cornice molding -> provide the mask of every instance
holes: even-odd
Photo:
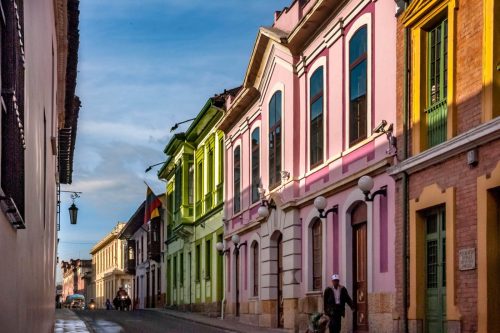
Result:
[[[480,125],[449,140],[427,150],[415,156],[411,157],[388,169],[388,175],[395,176],[403,172],[414,173],[444,161],[452,157],[464,152],[500,138],[500,116],[488,122]]]

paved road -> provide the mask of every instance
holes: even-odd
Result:
[[[94,329],[96,333],[161,333],[168,332],[175,333],[179,332],[186,333],[204,333],[227,332],[220,329],[173,317],[166,314],[150,311],[139,310],[130,312],[124,311],[123,312],[112,310],[108,311],[104,310],[97,310],[93,311],[75,311],[81,319],[85,320]]]

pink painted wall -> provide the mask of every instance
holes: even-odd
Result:
[[[56,157],[52,154],[50,142],[47,142],[47,169],[44,171],[43,154],[44,141],[43,120],[45,111],[47,122],[47,141],[52,136],[57,137],[57,125],[56,94],[61,94],[52,78],[57,78],[56,70],[57,66],[57,47],[55,31],[54,0],[24,0],[24,40],[26,56],[25,89],[25,130],[26,144],[25,159],[26,207],[25,214],[26,230],[14,230],[1,211],[0,216],[0,257],[2,296],[0,300],[0,320],[2,332],[35,332],[48,333],[53,331],[55,302],[56,222]],[[46,188],[43,187],[45,174],[47,178]],[[43,208],[44,196],[46,200],[46,209]]]
[[[374,136],[363,145],[350,150],[346,144],[347,113],[346,98],[348,91],[346,80],[346,55],[348,44],[346,37],[355,30],[361,21],[368,20],[371,32],[371,53],[368,58],[371,63],[370,97],[372,118],[370,128],[374,127],[383,119],[396,127],[396,98],[395,94],[396,62],[396,21],[394,15],[394,3],[390,1],[364,2],[366,7],[360,8],[360,1],[352,1],[338,12],[302,53],[307,65],[302,69],[300,57],[295,58],[277,48],[271,58],[262,60],[274,63],[268,77],[264,73],[265,83],[260,88],[260,98],[242,115],[240,120],[226,134],[226,166],[225,217],[230,220],[225,231],[228,236],[255,220],[257,204],[250,205],[251,157],[250,135],[254,126],[261,125],[261,159],[260,168],[263,187],[268,190],[268,120],[268,103],[278,86],[282,88],[284,98],[282,120],[283,142],[283,161],[282,170],[290,171],[291,177],[279,190],[284,203],[310,196],[314,197],[317,192],[329,185],[340,181],[386,158],[387,140],[385,136]],[[394,181],[388,176],[382,174],[375,177],[375,189],[381,186],[388,186],[388,197],[381,203],[378,197],[369,210],[373,216],[370,253],[373,257],[371,292],[394,292],[395,281],[394,260]],[[308,94],[309,76],[320,62],[325,66],[326,98],[325,120],[326,124],[326,152],[323,165],[313,170],[309,169],[308,132]],[[334,262],[338,267],[338,273],[344,276],[348,273],[341,260],[346,256],[344,249],[347,236],[339,225],[347,220],[341,216],[349,207],[351,198],[362,193],[354,186],[336,194],[328,199],[328,207],[339,204],[338,229],[334,228],[331,214],[326,221],[326,267],[323,275],[325,287],[329,282],[328,278],[334,271]],[[307,273],[311,271],[307,252],[308,244],[308,225],[315,210],[312,203],[300,209],[299,215],[302,220],[302,280],[299,285],[303,294],[309,290]],[[242,204],[241,213],[233,214],[232,196],[233,192],[233,151],[238,144],[241,148],[242,166],[241,174]],[[298,21],[296,13],[294,8],[281,15],[274,26],[289,32]],[[344,24],[344,30],[338,33],[338,38],[327,39],[329,32],[335,30],[340,18],[348,19]],[[252,240],[253,233],[239,233],[242,242]],[[234,281],[229,271],[231,288],[227,298],[234,297]],[[250,295],[241,288],[242,302]],[[274,61],[277,56],[282,61]],[[235,264],[231,258],[231,267]],[[288,63],[283,66],[282,60]],[[249,272],[242,267],[243,272]]]

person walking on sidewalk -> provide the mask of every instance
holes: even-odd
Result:
[[[341,330],[341,320],[345,315],[345,304],[347,303],[352,310],[355,311],[355,307],[352,300],[349,295],[347,289],[339,283],[339,275],[334,273],[331,277],[332,282],[332,286],[327,287],[324,292],[324,312],[329,318],[329,329],[330,333],[339,333]]]

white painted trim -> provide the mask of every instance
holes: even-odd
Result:
[[[267,136],[266,145],[267,159],[269,160],[269,132],[269,105],[270,101],[276,92],[281,91],[281,129],[281,169],[285,171],[285,164],[284,166],[285,156],[285,151],[286,153],[285,145],[286,131],[285,127],[286,121],[286,115],[285,94],[286,92],[284,83],[280,81],[275,84],[272,89],[270,94],[266,95],[265,102],[267,114]],[[270,183],[269,167],[267,171],[267,189],[269,189]],[[261,175],[263,174],[261,171]]]
[[[355,202],[364,201],[364,196],[360,189],[354,188],[350,193],[346,199],[339,213],[339,219],[341,227],[340,233],[341,253],[341,266],[342,274],[341,278],[348,289],[350,293],[354,298],[353,291],[353,287],[352,283],[353,279],[352,266],[352,235],[351,218],[349,210]],[[367,287],[368,293],[371,293],[373,288],[373,263],[374,259],[373,238],[373,213],[372,202],[366,202],[367,206]]]
[[[345,91],[345,104],[346,108],[345,113],[346,116],[345,121],[345,141],[346,145],[344,149],[349,148],[349,131],[350,125],[349,120],[350,116],[350,83],[349,60],[349,44],[352,37],[362,26],[367,25],[367,102],[367,138],[371,136],[372,128],[371,129],[372,97],[372,57],[373,53],[372,46],[372,20],[371,13],[366,13],[361,16],[354,22],[346,36],[345,51],[345,69],[344,73]]]
[[[428,167],[439,163],[456,155],[500,138],[500,116],[490,121],[482,124],[470,130],[425,151],[415,156],[411,157],[388,169],[388,174],[394,176],[402,172],[413,173]],[[468,162],[464,159],[464,165]]]
[[[323,162],[319,165],[315,167],[315,169],[319,167],[324,165],[327,160],[327,140],[326,140],[328,128],[327,124],[329,119],[327,109],[328,92],[327,89],[327,67],[326,56],[321,56],[323,57],[318,58],[308,72],[306,78],[307,86],[308,88],[306,92],[306,123],[307,121],[306,130],[306,146],[307,170],[311,171],[310,156],[310,112],[311,114],[310,105],[310,94],[311,86],[310,81],[313,74],[321,67],[323,67]]]
[[[322,40],[314,50],[304,57],[303,61],[299,62],[295,67],[295,71],[300,78],[303,75],[307,66],[314,60],[314,58],[326,48],[329,48],[342,36],[344,27],[350,23],[372,0],[364,0],[357,3],[359,4],[344,16],[346,17],[340,17],[336,16],[330,21],[339,20],[322,36]]]
[[[247,290],[248,294],[248,298],[252,298],[258,299],[261,294],[262,283],[261,279],[262,273],[262,266],[261,262],[262,254],[262,249],[260,239],[260,235],[256,232],[251,234],[253,235],[248,242],[249,251],[248,270],[247,269],[249,285]],[[259,286],[258,295],[254,295],[253,290],[254,278],[253,269],[254,265],[253,250],[253,245],[257,243],[258,249],[258,257],[259,261],[258,265],[259,267],[259,271],[258,278],[259,276],[259,281],[258,288]]]
[[[249,161],[250,161],[248,169],[249,169],[249,185],[250,189],[249,198],[249,207],[255,204],[252,200],[252,187],[253,173],[252,175],[253,158],[252,135],[255,129],[259,129],[259,176],[262,184],[262,170],[263,172],[262,163],[262,146],[262,120],[256,120],[252,125],[249,132],[249,157],[250,155]]]

